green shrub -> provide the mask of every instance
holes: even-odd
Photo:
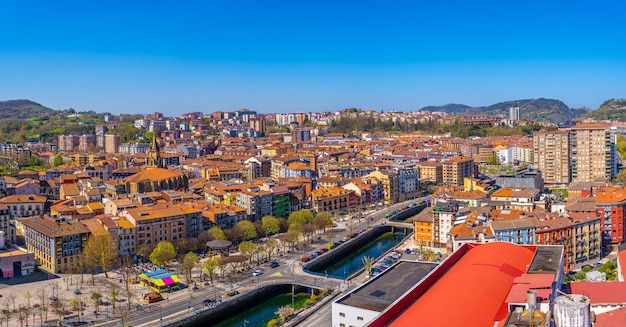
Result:
[[[274,318],[267,322],[266,327],[275,327],[279,325],[280,323],[280,319],[278,318]]]

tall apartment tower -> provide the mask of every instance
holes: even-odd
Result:
[[[591,124],[578,124],[570,128],[570,141],[571,171],[572,181],[582,181],[605,180],[611,179],[615,177],[617,173],[616,150],[616,136],[608,124],[595,123]]]
[[[518,107],[513,107],[509,108],[509,119],[513,121],[517,121],[520,120],[520,108]]]
[[[117,153],[120,143],[120,135],[106,134],[105,137],[105,142],[104,146],[106,154],[107,153]]]
[[[570,159],[569,132],[566,130],[556,130],[552,131],[542,131],[536,132],[533,136],[534,164],[542,173],[545,184],[552,185],[568,184],[571,180],[570,169]]]
[[[460,156],[458,157],[453,157],[443,162],[443,167],[442,171],[443,177],[443,184],[453,186],[460,186],[464,184],[464,177],[474,177],[474,162],[472,158]]]

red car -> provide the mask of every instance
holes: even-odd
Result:
[[[324,248],[321,248],[319,251],[323,253],[329,252],[328,251],[328,249]]]
[[[311,260],[311,258],[307,256],[306,257],[302,257],[301,260],[301,262],[307,262]]]

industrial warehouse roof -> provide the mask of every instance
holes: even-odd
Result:
[[[394,327],[407,326],[415,326],[416,322],[421,326],[493,326],[495,322],[505,320],[508,315],[508,310],[505,300],[516,278],[524,274],[535,256],[536,246],[523,246],[502,242],[495,242],[479,245],[469,245],[466,253],[440,278],[421,296],[401,313],[390,325]]]
[[[438,265],[435,263],[406,261],[401,261],[376,277],[375,279],[339,300],[336,302],[342,304],[369,310],[381,312],[404,294],[409,289],[419,282]]]

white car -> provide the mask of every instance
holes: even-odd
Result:
[[[254,277],[259,276],[264,273],[263,272],[262,270],[255,270],[252,275]]]

